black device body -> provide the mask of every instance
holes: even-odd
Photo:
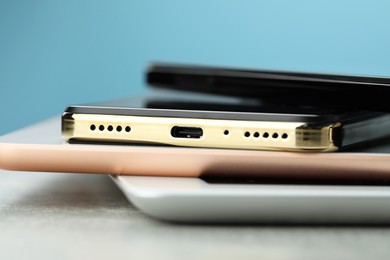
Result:
[[[151,87],[172,89],[207,93],[239,97],[245,97],[266,99],[274,103],[280,103],[302,105],[312,105],[326,107],[337,107],[341,109],[358,109],[390,112],[390,103],[388,99],[390,95],[390,78],[382,77],[332,74],[286,71],[279,71],[256,69],[247,69],[179,64],[161,63],[156,62],[149,65],[146,74],[146,82]]]

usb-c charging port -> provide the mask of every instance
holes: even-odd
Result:
[[[202,128],[196,127],[186,127],[174,126],[171,130],[171,135],[176,138],[187,138],[198,139],[203,136],[203,132]]]

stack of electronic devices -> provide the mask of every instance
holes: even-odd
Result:
[[[152,63],[146,71],[147,91],[142,95],[94,103],[69,105],[60,116],[1,137],[0,152],[0,167],[11,170],[109,174],[131,202],[146,213],[157,218],[171,221],[301,223],[390,223],[390,104],[386,99],[390,94],[390,79],[381,77],[323,74],[298,72],[210,67],[163,63]]]

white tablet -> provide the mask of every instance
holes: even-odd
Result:
[[[112,176],[112,178],[126,196],[139,210],[152,217],[161,220],[175,222],[210,223],[227,223],[310,224],[314,223],[327,224],[390,224],[390,186],[375,185],[340,185],[330,184],[326,185],[300,184],[261,184],[245,181],[245,183],[227,183],[222,179],[209,182],[199,178],[128,176]]]

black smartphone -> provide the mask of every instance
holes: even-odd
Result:
[[[151,92],[144,96],[99,102],[90,104],[77,104],[67,107],[62,116],[62,135],[68,141],[81,141],[155,144],[188,147],[220,148],[281,151],[326,152],[335,151],[359,144],[367,143],[390,135],[390,113],[354,110],[347,111],[334,108],[328,108],[304,106],[291,106],[284,104],[274,104],[258,100],[216,96],[194,93],[185,93],[159,90]]]
[[[342,109],[353,109],[374,110],[386,112],[390,112],[390,103],[388,99],[390,95],[390,78],[384,77],[328,74],[286,71],[277,71],[261,69],[251,69],[205,66],[180,64],[160,63],[156,62],[150,64],[146,72],[146,82],[151,87],[210,93],[238,97],[265,98],[275,103],[284,103],[302,105],[311,105],[327,107],[338,107]]]

